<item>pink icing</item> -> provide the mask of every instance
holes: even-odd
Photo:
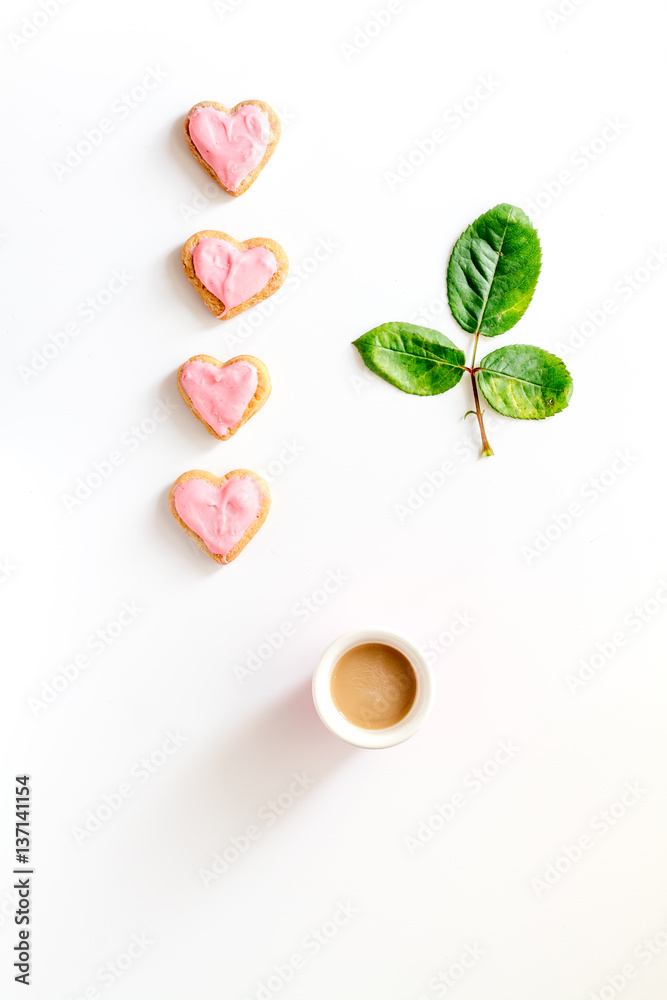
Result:
[[[249,476],[232,476],[217,486],[206,479],[192,479],[179,483],[174,492],[174,501],[177,513],[187,526],[201,538],[210,552],[225,557],[243,536],[248,528],[257,518],[261,511],[263,500],[262,490],[256,480]]]
[[[270,124],[267,115],[255,105],[249,104],[241,107],[233,113],[224,113],[211,106],[199,106],[189,115],[188,132],[201,157],[211,166],[223,185],[230,191],[236,191],[242,182],[261,161],[266,151],[270,136]]]
[[[224,308],[220,316],[252,297],[263,289],[278,269],[278,263],[273,253],[265,247],[251,247],[240,251],[228,241],[210,237],[204,237],[198,241],[192,252],[192,257],[195,273],[204,286],[223,303]]]
[[[195,410],[218,435],[225,436],[230,428],[238,424],[256,391],[258,383],[258,372],[255,366],[245,361],[236,361],[231,364],[221,368],[207,362],[193,361],[183,365],[180,377],[181,385],[191,401]]]

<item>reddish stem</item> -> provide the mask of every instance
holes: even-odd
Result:
[[[480,368],[473,368],[470,372],[474,398],[475,402],[475,409],[478,421],[482,443],[482,456],[485,457],[493,456],[494,454],[487,437],[483,421],[483,416],[480,404],[479,395],[477,386],[476,373]]]

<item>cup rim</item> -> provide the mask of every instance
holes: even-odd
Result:
[[[333,641],[324,651],[313,673],[312,691],[314,704],[321,721],[334,735],[355,746],[366,749],[379,749],[398,745],[411,737],[422,727],[432,708],[434,697],[434,676],[430,666],[415,645],[403,634],[382,628],[369,628],[346,632]],[[375,642],[393,647],[406,656],[415,672],[417,683],[417,689],[413,705],[403,719],[388,728],[371,730],[354,725],[339,712],[333,701],[330,684],[334,668],[344,653],[357,646]]]

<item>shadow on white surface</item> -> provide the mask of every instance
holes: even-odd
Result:
[[[187,763],[168,785],[164,785],[160,798],[136,818],[134,828],[128,831],[132,854],[123,860],[134,872],[140,893],[168,900],[172,905],[178,896],[191,895],[193,887],[202,892],[201,869],[213,866],[215,857],[246,836],[251,825],[259,831],[257,839],[231,863],[220,879],[232,879],[247,866],[262,865],[262,852],[271,851],[271,839],[281,836],[296,821],[300,839],[305,825],[317,821],[318,809],[313,810],[311,794],[321,794],[328,777],[360,751],[337,739],[325,729],[314,710],[309,678],[230,734],[222,732],[225,706],[221,706],[221,734],[200,742],[197,750],[189,755]],[[294,777],[300,775],[307,786],[301,793]],[[165,885],[164,870],[175,875],[171,885]],[[291,863],[291,852],[287,849],[286,865]],[[298,790],[290,803],[290,788]]]
[[[191,412],[181,397],[178,389],[177,378],[178,368],[174,368],[172,372],[161,381],[159,387],[159,394],[160,398],[174,399],[177,405],[177,409],[173,413],[171,421],[172,425],[177,425],[179,431],[193,449],[200,450],[207,448],[213,453],[214,449],[220,446],[221,442],[210,434],[203,425]],[[184,350],[182,363],[193,357],[195,353],[191,351],[186,355]],[[220,460],[216,455],[211,460],[219,465]],[[215,472],[215,467],[209,471]],[[184,467],[183,471],[187,471]]]
[[[188,146],[184,133],[184,121],[185,115],[190,108],[183,109],[183,115],[175,120],[168,134],[168,148],[166,155],[175,159],[183,168],[184,172],[199,189],[205,188],[207,193],[201,195],[211,204],[223,204],[231,202],[236,199],[217,184],[197,161]],[[198,231],[194,227],[192,232]]]
[[[184,271],[181,258],[183,245],[181,244],[166,254],[166,264],[167,276],[170,292],[174,294],[190,308],[194,317],[200,316],[202,320],[206,320],[206,313],[211,320],[212,315],[188,279]],[[188,233],[186,239],[198,230],[193,225],[192,233]]]
[[[288,781],[293,770],[304,770],[316,776],[320,785],[327,773],[360,751],[333,736],[322,724],[315,710],[311,693],[310,675],[306,681],[291,689],[281,700],[277,700],[255,715],[241,731],[237,731],[231,740],[222,742],[219,750],[214,749],[206,755],[218,787],[224,794],[224,802],[242,803],[249,810],[273,794],[281,791],[281,782]]]
[[[207,556],[185,532],[176,521],[171,512],[169,505],[169,495],[171,487],[178,476],[190,469],[184,467],[181,471],[175,474],[173,481],[168,483],[160,492],[156,501],[155,526],[160,536],[165,538],[165,544],[169,545],[174,554],[174,571],[175,575],[180,569],[193,569],[201,576],[209,576],[221,572],[224,568]],[[180,567],[176,561],[180,561]]]

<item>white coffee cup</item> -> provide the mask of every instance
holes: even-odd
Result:
[[[434,698],[434,677],[431,668],[417,648],[405,636],[380,628],[349,631],[333,641],[323,654],[314,672],[312,690],[315,707],[324,725],[334,734],[354,746],[370,749],[379,749],[397,745],[414,735],[423,725],[431,709]],[[407,658],[415,673],[416,681],[416,692],[413,704],[405,716],[393,725],[383,729],[368,729],[352,724],[335,706],[331,690],[331,681],[334,668],[343,655],[354,647],[369,643],[379,643],[395,648]]]

